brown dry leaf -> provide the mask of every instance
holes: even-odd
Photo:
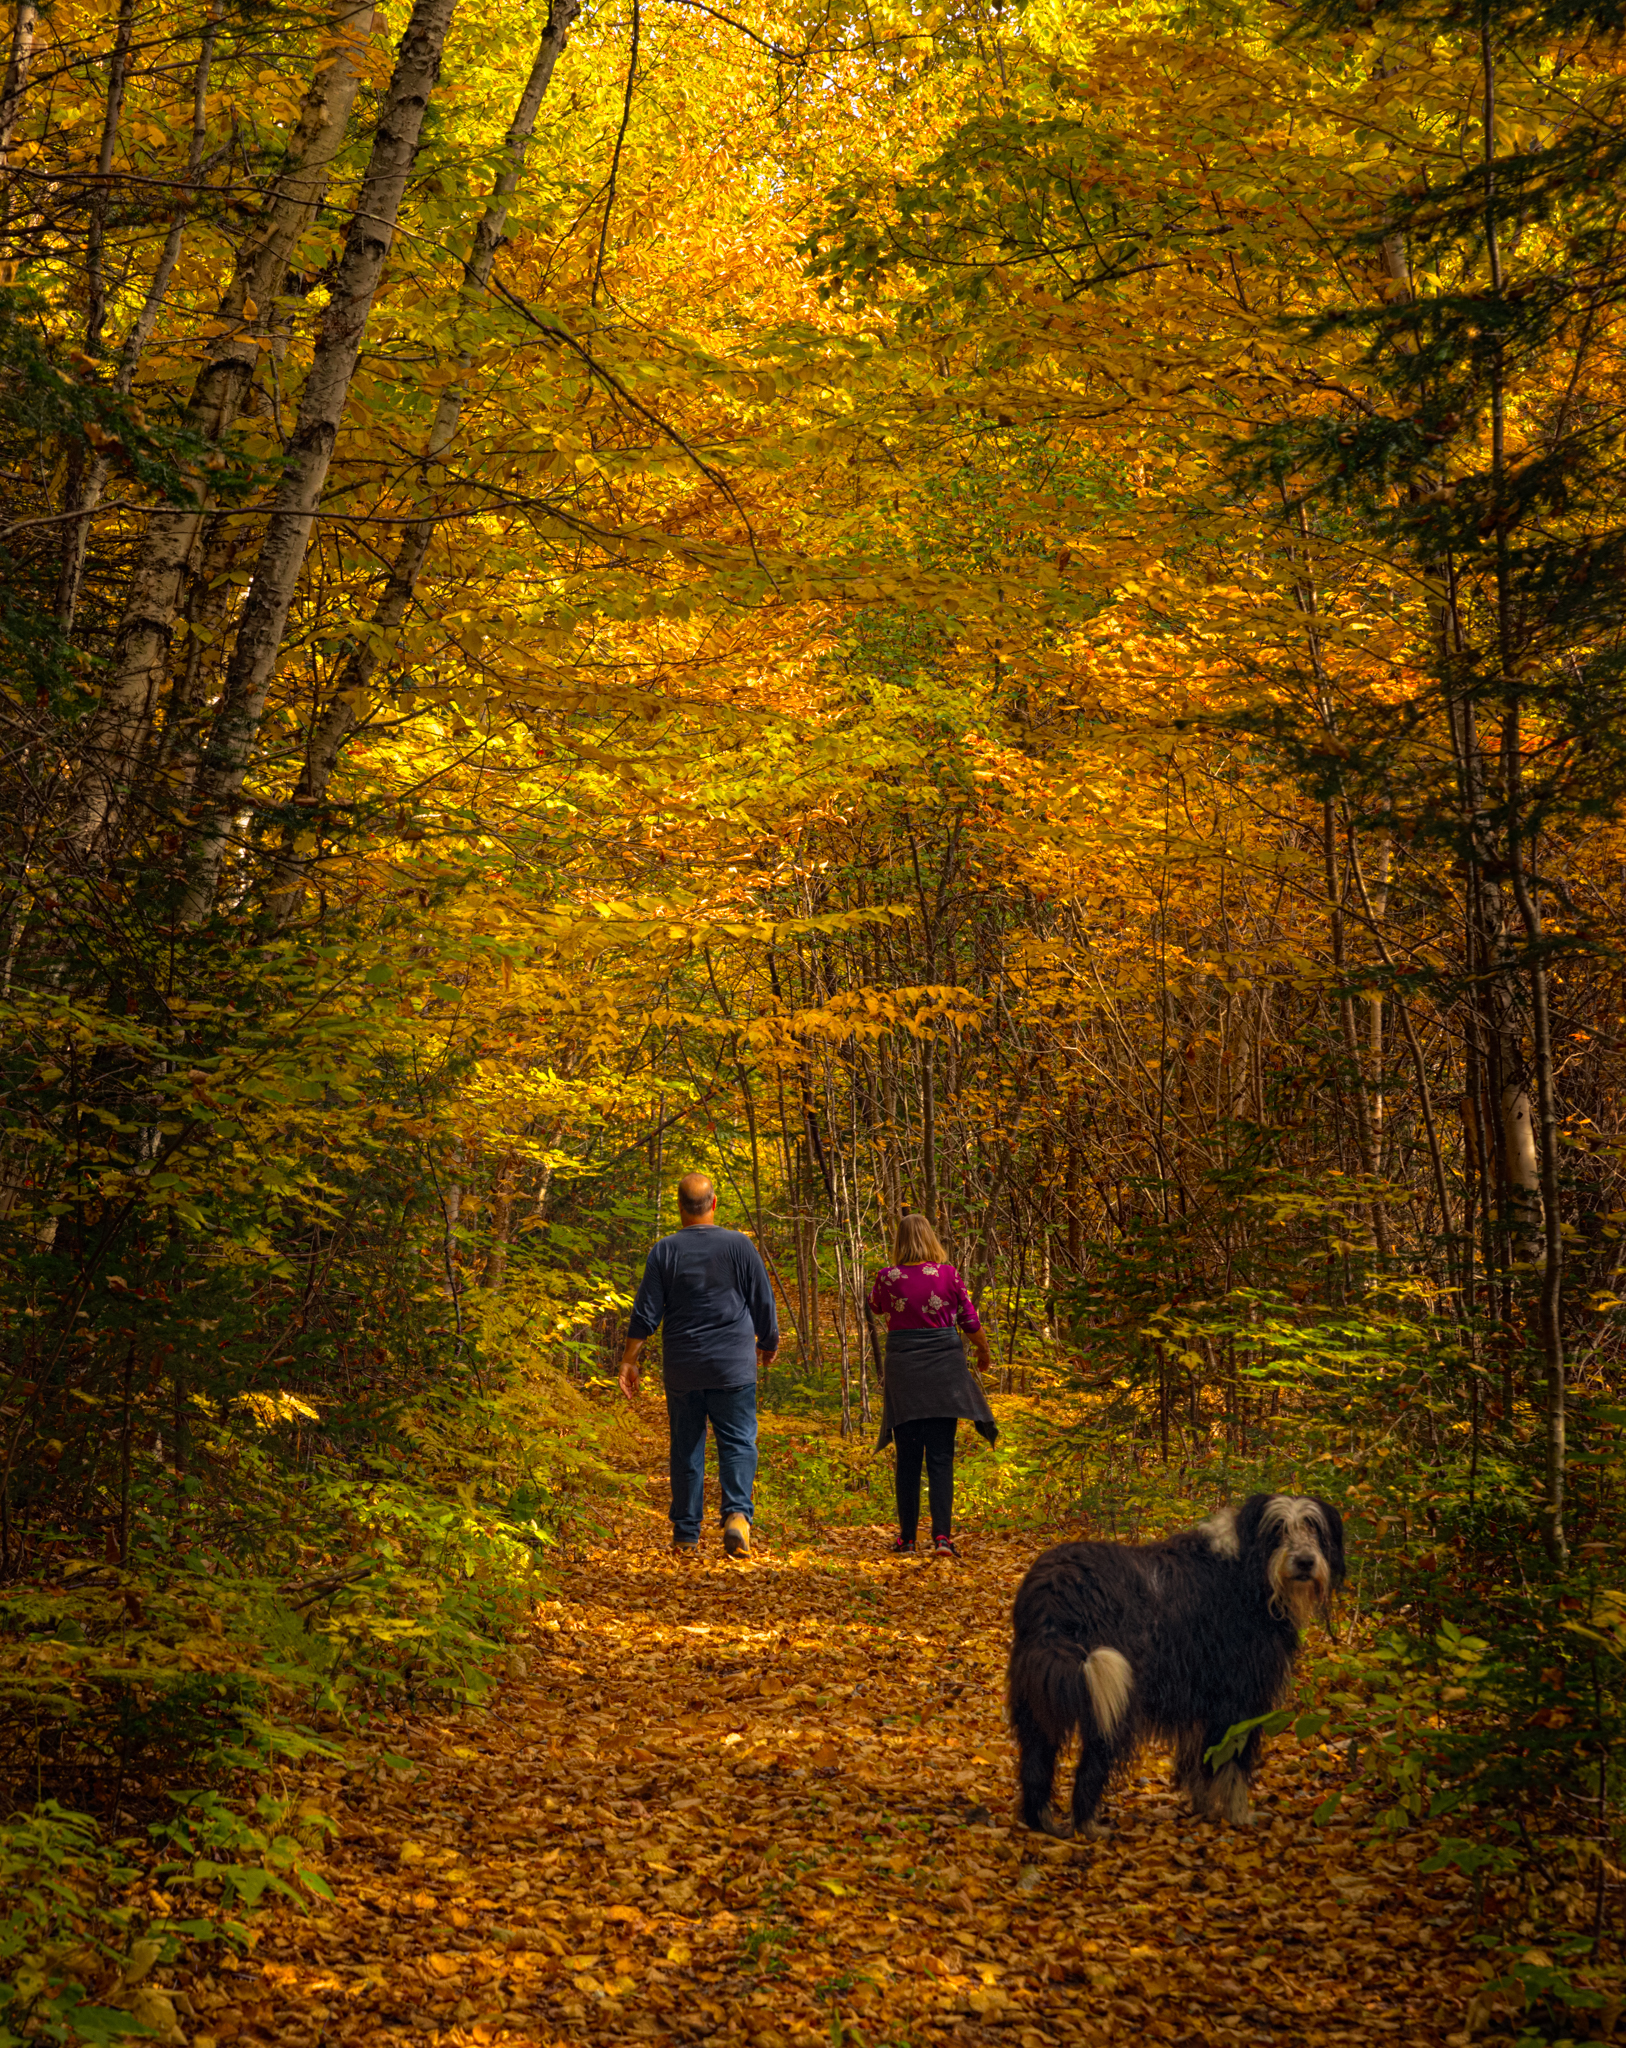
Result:
[[[1458,2031],[1477,1978],[1457,1879],[1419,1876],[1423,1837],[1372,1851],[1354,1791],[1331,1826],[1312,1828],[1308,1817],[1342,1775],[1342,1761],[1284,1740],[1266,1762],[1254,1831],[1218,1833],[1185,1812],[1156,1753],[1109,1800],[1110,1840],[1084,1848],[1038,1840],[1011,1826],[1012,1760],[1001,1704],[1010,1597],[1045,1536],[964,1541],[962,1564],[893,1560],[881,1531],[848,1532],[734,1567],[713,1547],[698,1563],[673,1561],[652,1518],[650,1529],[569,1568],[536,1618],[523,1668],[490,1712],[392,1724],[387,1745],[417,1766],[398,1778],[359,1769],[328,1795],[343,1832],[329,1872],[339,1902],[324,1919],[272,1918],[251,1972],[201,1974],[188,1984],[201,2033],[220,2041],[388,2045],[701,2040],[774,2048],[852,2039],[870,2044],[1168,2042],[1395,2043],[1433,2048]]]

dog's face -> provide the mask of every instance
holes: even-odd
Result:
[[[1316,1614],[1328,1614],[1333,1593],[1345,1577],[1342,1520],[1336,1508],[1320,1498],[1282,1495],[1255,1495],[1238,1511],[1237,1530],[1241,1551],[1259,1553],[1273,1611],[1286,1614],[1302,1630]]]

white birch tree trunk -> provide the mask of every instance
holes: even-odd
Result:
[[[261,341],[272,332],[290,258],[325,197],[333,162],[347,133],[374,13],[373,0],[333,0],[327,48],[303,103],[281,172],[266,194],[256,232],[239,252],[235,272],[216,313],[226,330],[213,343],[189,400],[186,423],[210,443],[220,441],[235,420],[257,365]],[[199,480],[191,503],[158,509],[148,523],[131,575],[109,677],[84,745],[85,768],[71,829],[73,841],[88,849],[106,838],[134,770],[159,691],[190,560],[210,506],[208,484]]]
[[[211,735],[198,769],[194,807],[200,814],[181,909],[182,922],[200,922],[212,904],[239,794],[251,759],[374,298],[382,278],[457,0],[418,0],[402,40],[328,305],[324,310],[281,480],[258,556]]]
[[[9,157],[31,69],[39,12],[36,0],[19,0],[14,13],[11,47],[4,80],[0,84],[0,172],[9,167]]]
[[[120,349],[113,387],[121,397],[129,394],[137,368],[151,338],[178,261],[195,186],[205,160],[208,91],[222,11],[217,0],[204,25],[194,80],[192,129],[186,176],[186,198],[174,207],[164,244],[143,302]],[[108,457],[98,454],[93,460],[78,501],[78,516],[68,530],[59,584],[58,621],[64,635],[71,635],[75,620],[92,517],[102,497],[109,471]]]
[[[428,513],[406,526],[368,628],[347,650],[331,699],[311,731],[306,761],[293,797],[295,805],[321,804],[347,737],[370,715],[370,686],[383,654],[392,649],[404,624],[438,521]],[[504,164],[476,230],[463,281],[459,321],[487,291],[544,96],[582,0],[553,0],[533,65],[505,139]],[[460,336],[457,357],[459,376],[440,399],[421,460],[426,472],[457,436],[468,392],[467,374],[473,358]],[[285,833],[279,882],[269,905],[279,924],[295,915],[303,898],[305,863],[296,858],[297,823]]]

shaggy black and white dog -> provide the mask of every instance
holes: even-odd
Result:
[[[1107,1779],[1145,1737],[1173,1744],[1177,1777],[1199,1815],[1241,1824],[1250,1816],[1249,1788],[1261,1748],[1257,1730],[1234,1760],[1215,1772],[1203,1759],[1232,1726],[1270,1712],[1284,1695],[1303,1629],[1317,1611],[1326,1614],[1345,1573],[1341,1517],[1321,1499],[1259,1494],[1163,1541],[1137,1546],[1082,1541],[1041,1554],[1027,1573],[1015,1599],[1008,1693],[1010,1723],[1020,1745],[1021,1814],[1027,1826],[1060,1836],[1088,1831]],[[1076,1728],[1083,1747],[1072,1790],[1071,1827],[1051,1814],[1052,1784],[1058,1753]]]

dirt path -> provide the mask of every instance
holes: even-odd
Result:
[[[966,1541],[963,1564],[891,1560],[879,1531],[853,1532],[741,1566],[674,1561],[645,1531],[569,1569],[494,1711],[402,1725],[394,1741],[412,1771],[347,1779],[331,1876],[340,1903],[322,1920],[276,1919],[243,1970],[193,1982],[192,2044],[259,2038],[293,2043],[697,2041],[785,2048],[792,2042],[887,2044],[1128,2041],[1441,2044],[1458,2030],[1476,1971],[1457,1937],[1466,1920],[1449,1880],[1418,1878],[1419,1841],[1375,1846],[1348,1821],[1314,1829],[1308,1816],[1343,1772],[1335,1757],[1278,1743],[1264,1773],[1258,1828],[1217,1833],[1175,1804],[1160,1757],[1109,1802],[1113,1839],[1086,1850],[1039,1841],[1008,1825],[1012,1768],[999,1700],[1008,1601],[1038,1541]]]

